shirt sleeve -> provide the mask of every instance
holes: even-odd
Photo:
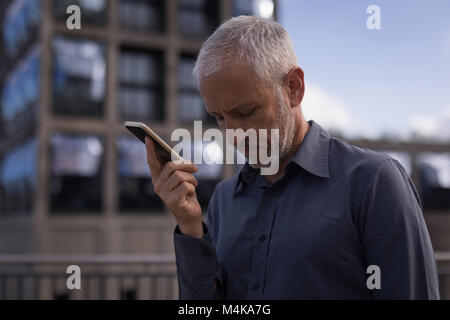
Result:
[[[387,159],[380,164],[373,175],[363,201],[362,212],[363,220],[363,254],[367,266],[374,265],[379,267],[380,275],[380,288],[372,288],[374,299],[439,299],[437,268],[430,238],[422,213],[419,197],[412,181],[402,166],[395,159]],[[371,270],[366,277],[368,278],[373,274]]]
[[[215,195],[213,192],[207,211],[207,223],[202,221],[203,231],[204,234],[202,238],[195,238],[181,233],[180,228],[176,226],[174,232],[174,241],[178,280],[179,292],[179,299],[187,300],[204,299],[202,300],[217,299],[224,299],[224,285],[222,268],[218,262],[215,248],[213,244],[211,230],[212,209]]]

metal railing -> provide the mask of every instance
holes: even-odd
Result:
[[[29,300],[42,299],[86,299],[90,300],[147,299],[178,299],[178,288],[176,272],[175,259],[173,255],[154,255],[150,256],[128,255],[124,256],[98,255],[92,256],[84,255],[68,256],[0,255],[0,299],[25,299]],[[72,282],[74,273],[72,272],[67,273],[67,267],[74,264],[79,267],[80,282],[81,288],[69,289],[67,282]]]
[[[114,300],[125,299],[178,299],[178,286],[175,259],[174,255],[153,255],[149,256],[131,255],[73,255],[69,256],[25,255],[0,255],[0,300],[15,299],[38,300],[61,299]],[[438,265],[441,299],[450,299],[450,252],[436,252],[435,256]],[[68,266],[75,265],[80,267],[81,289],[68,289],[67,282],[71,274],[66,272]]]
[[[450,250],[445,252],[435,252],[435,258],[438,266],[439,286],[440,292],[440,296],[442,300],[450,300]]]

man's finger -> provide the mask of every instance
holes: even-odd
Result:
[[[158,179],[161,173],[162,167],[161,169],[161,164],[157,156],[155,148],[154,143],[148,136],[145,137],[145,141],[147,156],[147,162],[149,166],[149,168],[151,172],[152,180],[155,181]]]
[[[194,185],[188,182],[183,182],[175,188],[172,192],[172,196],[175,201],[179,201],[182,200],[187,197],[193,197],[195,193],[195,189]]]
[[[177,170],[168,178],[163,188],[166,192],[170,192],[174,190],[178,185],[184,182],[188,182],[192,184],[196,187],[198,186],[198,182],[197,181],[193,175],[184,171],[181,171]]]
[[[194,172],[198,171],[198,167],[194,164],[187,161],[185,161],[182,163],[178,164],[171,161],[166,164],[162,170],[160,174],[160,177],[161,181],[165,181],[171,176],[174,171],[178,170],[190,173],[194,173]]]

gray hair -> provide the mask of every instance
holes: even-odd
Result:
[[[233,58],[237,58],[248,65],[254,73],[257,79],[271,84],[280,83],[284,75],[293,67],[297,65],[297,60],[292,42],[287,32],[279,23],[263,18],[251,16],[240,16],[231,19],[225,22],[203,43],[196,62],[193,73],[197,80],[210,76],[219,71],[227,63],[233,63]]]

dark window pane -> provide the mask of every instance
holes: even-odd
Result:
[[[103,46],[93,41],[76,40],[66,38],[58,37],[53,40],[54,57],[53,72],[53,81],[54,113],[62,115],[97,116],[102,116],[105,93],[105,79],[106,67]]]
[[[254,1],[252,0],[233,0],[233,16],[246,15],[253,15],[254,13]]]
[[[153,212],[162,212],[164,207],[162,202],[155,192],[151,180],[150,172],[146,160],[146,152],[144,144],[134,138],[126,138],[124,137],[119,139],[117,143],[118,155],[119,192],[119,210],[124,211],[145,211],[146,213]]]
[[[103,145],[102,139],[96,136],[75,135],[61,134],[54,134],[51,138],[51,170],[50,193],[51,211],[56,212],[79,211],[77,212],[90,211],[100,211],[102,207],[101,183],[102,179]]]
[[[179,80],[178,109],[177,115],[179,121],[183,123],[191,123],[196,120],[203,120],[213,124],[216,120],[207,113],[197,89],[197,86],[195,78],[192,73],[195,61],[195,57],[184,55],[180,57],[178,68],[178,82]]]
[[[207,114],[204,107],[199,94],[195,92],[186,92],[182,91],[179,93],[178,106],[179,106],[178,111],[178,118],[180,122],[187,123],[191,123],[196,120],[202,120],[206,118]]]
[[[179,86],[180,88],[185,89],[197,90],[197,85],[196,80],[192,72],[194,67],[195,61],[195,57],[186,55],[184,55],[180,57],[178,68]]]
[[[104,25],[106,21],[106,0],[53,0],[53,14],[56,20],[64,21],[65,22],[70,15],[67,12],[67,8],[71,5],[76,5],[80,7],[81,15],[81,25],[83,26],[84,23],[99,25]]]
[[[158,31],[160,32],[164,30],[164,19],[165,15],[164,8],[164,0],[120,0],[119,5],[119,19],[121,26],[129,29],[147,31]]]
[[[127,49],[123,49],[121,53],[120,60],[119,76],[122,83],[140,85],[157,85],[161,83],[161,67],[162,59],[161,54],[154,52],[148,52],[139,50]]]
[[[122,110],[122,118],[125,119],[161,119],[161,110],[158,108],[154,108],[153,106],[161,106],[161,98],[160,94],[151,90],[139,88],[127,87],[122,87],[120,91],[120,95],[119,102]]]
[[[20,146],[16,147],[7,153],[1,162],[0,171],[0,214],[16,214],[21,213],[30,214],[33,208],[33,199],[37,184],[36,182],[37,176],[37,139],[33,137]]]
[[[192,37],[204,37],[212,33],[218,25],[218,7],[219,1],[215,0],[177,0],[178,8],[177,15],[178,29],[181,34]]]
[[[203,9],[207,0],[177,0],[180,7],[186,7],[199,10]],[[214,2],[214,1],[215,0],[211,1]]]
[[[216,185],[222,178],[223,164],[223,151],[219,144],[215,142],[197,140],[192,142],[190,146],[183,141],[179,142],[182,149],[180,153],[182,157],[189,160],[197,165],[198,171],[194,175],[199,183],[199,184],[196,190],[198,200],[203,210],[206,210],[210,199]],[[201,159],[201,163],[198,163],[197,159]]]
[[[419,155],[417,159],[419,172],[420,190],[423,205],[425,209],[450,209],[450,154],[448,153],[439,154],[433,153],[424,153]]]
[[[81,15],[81,24],[87,23],[89,24],[104,25],[106,21],[106,10],[107,0],[53,0],[53,11],[55,19],[65,22],[69,16],[66,12],[68,6],[73,5],[77,5],[80,7]]]
[[[26,0],[22,1],[12,1],[6,11],[5,18],[3,24],[3,34],[6,52],[9,56],[15,56],[25,45],[31,41],[35,35],[41,16],[41,0]]]
[[[164,82],[163,73],[163,61],[162,54],[158,52],[151,52],[126,48],[121,51],[119,63],[119,78],[120,82],[119,101],[120,114],[124,120],[131,120],[140,121],[151,120],[162,121],[164,116],[163,86]]]
[[[20,135],[19,139],[34,134],[38,110],[38,105],[40,86],[40,48],[34,47],[21,63],[17,65],[5,80],[2,95],[2,115],[5,121],[6,128],[4,130],[7,136],[16,136]],[[18,132],[17,127],[23,128]]]
[[[274,19],[274,10],[275,4],[273,0],[233,0],[233,16],[245,15],[249,15],[258,16],[269,19]]]

